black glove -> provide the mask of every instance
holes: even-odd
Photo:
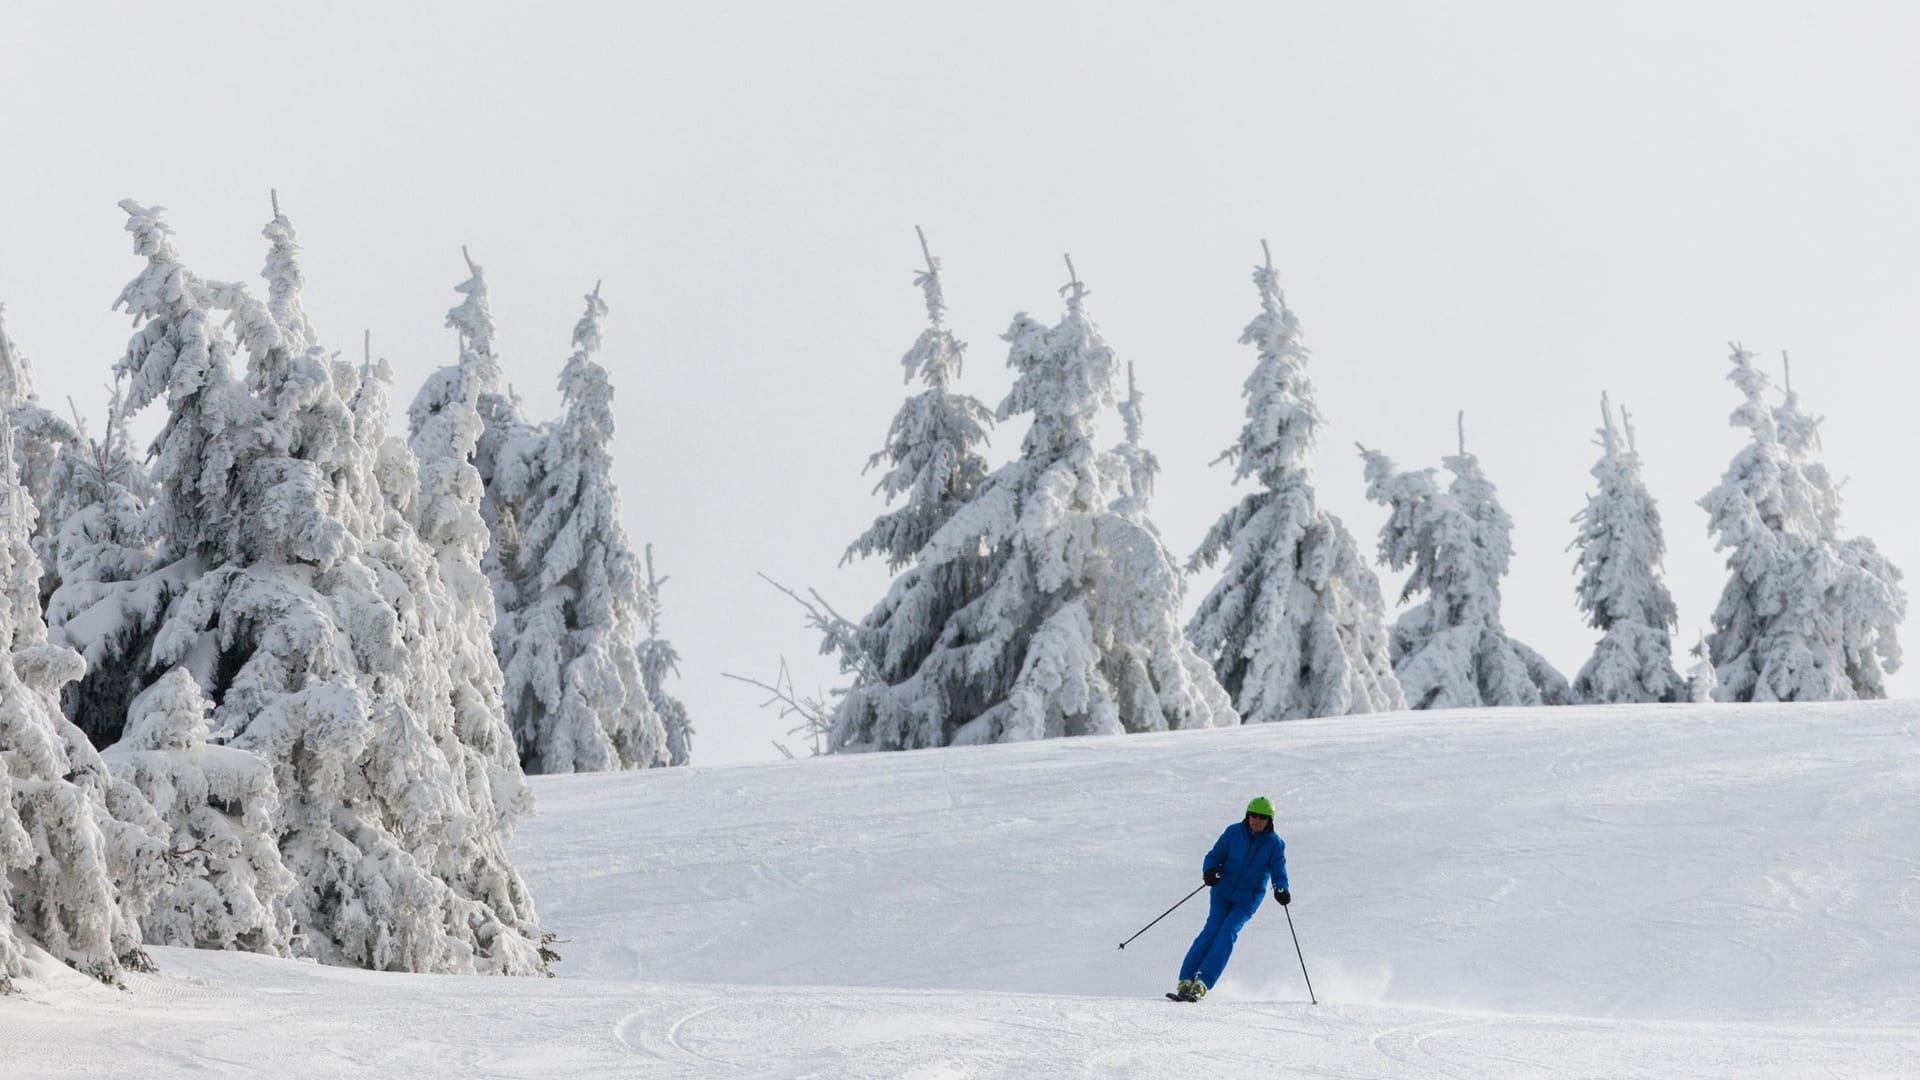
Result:
[[[1205,869],[1203,876],[1203,881],[1206,886],[1212,886],[1217,884],[1221,880],[1222,874],[1221,869],[1210,867]]]
[[[1289,905],[1291,898],[1289,890],[1284,887],[1276,887],[1274,890],[1274,897],[1277,902],[1283,906]]]

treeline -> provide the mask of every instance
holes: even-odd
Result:
[[[1897,629],[1906,609],[1900,574],[1867,539],[1841,533],[1839,489],[1817,459],[1818,424],[1790,389],[1780,396],[1737,344],[1729,377],[1743,398],[1731,418],[1751,439],[1700,504],[1730,573],[1694,670],[1683,679],[1672,655],[1676,610],[1661,573],[1665,542],[1659,510],[1646,489],[1630,420],[1603,398],[1594,488],[1576,521],[1578,608],[1602,637],[1571,681],[1505,628],[1500,587],[1513,555],[1510,518],[1465,436],[1442,468],[1405,469],[1361,446],[1366,495],[1390,511],[1372,560],[1315,497],[1315,447],[1321,424],[1298,319],[1286,303],[1269,255],[1252,273],[1260,308],[1239,339],[1255,353],[1239,435],[1221,457],[1251,491],[1220,517],[1185,564],[1167,549],[1147,510],[1158,462],[1142,443],[1142,404],[1129,367],[1122,399],[1119,363],[1086,310],[1087,289],[1070,270],[1065,314],[1050,328],[1020,312],[1003,335],[1014,383],[996,410],[954,388],[963,346],[948,327],[940,264],[929,252],[919,276],[930,324],[902,361],[926,386],[903,405],[871,466],[886,465],[879,489],[894,507],[851,544],[846,557],[884,557],[897,576],[885,596],[858,623],[815,611],[813,620],[850,681],[811,717],[829,751],[893,750],[1102,732],[1137,732],[1410,709],[1637,702],[1842,700],[1885,696],[1884,673],[1898,668]],[[993,471],[980,454],[992,423],[1031,417],[1019,457]],[[1224,563],[1221,574],[1184,627],[1178,621],[1187,576]],[[1389,624],[1375,565],[1406,575],[1397,597],[1407,608]],[[1103,448],[1096,418],[1117,406],[1125,437]]]

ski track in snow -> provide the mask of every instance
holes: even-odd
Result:
[[[22,993],[0,1001],[0,1080],[130,1077],[482,1077],[1055,1078],[1920,1076],[1920,745],[1912,738],[1920,703],[1508,710],[1298,722],[1264,728],[537,780],[541,809],[512,845],[564,957],[557,980],[373,974],[242,955],[154,949],[161,971],[111,991],[39,957]],[[1201,854],[1253,793],[1276,799],[1297,897],[1292,912],[1322,1004],[1309,1005],[1283,914],[1269,900],[1243,933],[1225,980],[1198,1006],[1161,999],[1205,910],[1201,895],[1121,951],[1114,946],[1196,884]]]

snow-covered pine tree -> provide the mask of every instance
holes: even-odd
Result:
[[[485,770],[461,739],[449,683],[454,665],[434,615],[433,589],[444,589],[433,554],[382,501],[366,505],[369,435],[347,400],[360,394],[353,366],[331,361],[300,321],[287,325],[238,285],[199,279],[181,264],[159,213],[128,202],[129,228],[149,263],[120,299],[140,324],[119,369],[132,376],[128,406],[135,410],[166,394],[170,413],[159,444],[155,516],[168,527],[151,576],[167,580],[159,627],[148,649],[134,652],[148,685],[184,665],[213,704],[215,739],[268,760],[282,803],[278,846],[293,875],[294,950],[327,962],[383,969],[527,974],[545,971],[541,932],[501,843],[493,795],[471,779]],[[298,311],[290,225],[276,213],[267,275],[281,313]],[[220,314],[231,324],[247,360],[245,383],[234,381],[230,361],[235,345],[214,324]]]
[[[864,657],[880,658],[881,675],[859,684],[841,700],[829,742],[834,751],[878,750],[1237,724],[1228,697],[1181,633],[1177,620],[1183,579],[1154,530],[1116,506],[1136,492],[1115,489],[1114,476],[1131,474],[1126,463],[1096,449],[1096,416],[1114,404],[1115,357],[1084,309],[1086,290],[1069,264],[1066,315],[1050,330],[1021,312],[1005,334],[1017,380],[997,416],[1032,415],[1021,457],[994,472],[918,553],[917,560],[863,625],[890,631],[870,637]],[[979,586],[960,590],[938,584],[938,575],[973,560]],[[902,662],[909,649],[929,646],[929,651],[909,669]],[[965,601],[948,614],[938,610],[958,596]]]
[[[359,465],[346,475],[364,557],[385,590],[399,601],[401,648],[408,656],[441,658],[430,671],[414,666],[374,674],[373,689],[402,697],[406,708],[422,719],[439,752],[452,765],[452,784],[462,809],[445,841],[431,850],[431,869],[453,889],[455,910],[468,909],[477,926],[496,921],[511,926],[509,933],[538,943],[542,960],[551,960],[530,894],[506,856],[504,845],[521,819],[532,810],[532,800],[500,699],[501,675],[491,647],[491,598],[473,560],[484,545],[472,536],[449,538],[437,547],[416,533],[408,512],[418,507],[422,495],[414,456],[403,441],[387,432],[393,373],[384,361],[373,363],[369,346],[351,405]],[[523,973],[495,958],[487,970]],[[512,963],[520,965],[522,942],[513,941]],[[452,516],[472,523],[472,513]],[[479,590],[463,598],[461,588]]]
[[[203,536],[233,537],[248,529],[232,517],[232,479],[256,405],[232,376],[232,341],[210,321],[240,294],[235,286],[199,280],[180,265],[159,207],[150,210],[125,202],[137,253],[149,257],[149,270],[129,284],[117,301],[144,322],[121,363],[105,441],[63,459],[62,529],[55,548],[61,582],[47,608],[55,633],[87,658],[87,674],[66,696],[68,713],[99,746],[119,739],[130,700],[155,678],[150,649],[162,615],[217,552],[203,549]],[[273,245],[267,266],[273,291],[284,308],[298,315],[296,247],[276,203],[275,221],[265,230]],[[170,416],[152,451],[155,471],[151,477],[126,449],[125,415],[165,395]],[[170,484],[169,497],[148,511],[156,495],[155,476]],[[311,335],[302,315],[288,337]],[[154,548],[161,535],[171,540],[164,554]],[[270,314],[254,313],[255,322],[271,320]],[[121,387],[128,386],[133,400],[122,399]]]
[[[573,334],[574,352],[560,375],[566,413],[548,432],[537,469],[538,483],[526,496],[514,574],[521,583],[520,607],[507,613],[500,637],[507,709],[527,772],[558,773],[651,767],[668,763],[667,733],[649,698],[638,651],[650,604],[638,563],[621,522],[610,445],[614,430],[611,387],[605,369],[592,358],[601,346],[600,320],[607,311],[597,285]]]
[[[869,459],[868,470],[885,463],[889,466],[874,490],[890,504],[904,496],[902,505],[878,517],[848,548],[842,564],[857,557],[884,555],[891,573],[909,567],[925,544],[971,497],[987,473],[987,464],[976,448],[985,442],[994,417],[978,399],[953,391],[953,383],[961,374],[965,346],[945,324],[946,305],[939,261],[928,249],[924,234],[917,229],[927,269],[915,274],[914,284],[922,289],[930,323],[900,360],[907,383],[919,378],[927,388],[906,401],[890,425],[886,445]]]
[[[118,738],[131,702],[146,683],[146,653],[168,598],[179,589],[178,575],[151,574],[158,546],[150,509],[156,491],[145,464],[133,456],[127,431],[123,378],[115,386],[102,439],[87,438],[59,459],[55,514],[61,523],[54,545],[56,587],[46,604],[52,639],[79,651],[86,662],[85,676],[67,686],[62,699],[65,712],[97,745],[109,745]]]
[[[1483,580],[1491,584],[1493,625],[1507,649],[1519,662],[1525,680],[1510,687],[1504,685],[1513,670],[1502,662],[1482,666],[1482,676],[1491,692],[1489,704],[1538,693],[1541,704],[1554,706],[1578,703],[1566,679],[1540,653],[1506,632],[1499,619],[1500,585],[1510,566],[1512,554],[1511,519],[1500,502],[1493,482],[1481,471],[1477,457],[1465,451],[1464,412],[1460,416],[1460,455],[1442,460],[1454,477],[1447,490],[1466,510],[1476,526],[1475,536],[1485,564]]]
[[[123,739],[101,755],[116,777],[135,787],[167,822],[174,866],[169,880],[140,921],[145,940],[152,944],[290,955],[293,915],[287,899],[296,884],[277,849],[279,800],[271,766],[255,753],[209,743],[209,703],[190,674],[177,667],[148,689],[132,704]]]
[[[1839,666],[1813,659],[1826,649],[1805,639],[1820,632],[1813,624],[1821,612],[1804,610],[1808,554],[1818,552],[1822,522],[1781,441],[1775,413],[1764,397],[1770,381],[1752,362],[1752,354],[1735,343],[1729,376],[1744,398],[1731,417],[1733,425],[1747,427],[1751,439],[1734,458],[1720,484],[1702,499],[1718,549],[1726,549],[1730,576],[1712,618],[1708,647],[1716,678],[1715,697],[1720,700],[1824,700],[1838,696]],[[1761,677],[1771,667],[1773,678]]]
[[[1412,570],[1399,598],[1403,603],[1424,592],[1428,598],[1402,613],[1389,634],[1395,670],[1409,706],[1416,709],[1570,704],[1574,699],[1566,680],[1534,650],[1507,635],[1500,618],[1500,582],[1511,561],[1511,522],[1474,456],[1465,451],[1464,420],[1459,454],[1442,460],[1454,478],[1443,492],[1430,469],[1402,472],[1384,454],[1361,447],[1370,498],[1392,510],[1380,536],[1379,559],[1394,570]]]
[[[60,485],[60,459],[75,450],[80,440],[77,428],[41,406],[35,393],[30,365],[26,357],[9,336],[5,324],[5,305],[0,303],[0,422],[10,423],[15,431],[15,462],[21,484],[39,512],[32,543],[41,565],[43,576],[41,594],[42,604],[57,585],[53,538],[60,526],[55,511]]]
[[[269,253],[261,275],[268,285],[267,309],[282,337],[282,347],[291,352],[302,352],[320,343],[300,301],[300,294],[306,282],[298,260],[300,247],[290,221],[282,214],[276,191],[269,191],[274,217],[262,231],[269,242]]]
[[[1216,521],[1187,567],[1189,574],[1227,557],[1225,573],[1199,606],[1186,631],[1248,723],[1401,709],[1406,703],[1393,670],[1378,579],[1340,519],[1317,506],[1312,473],[1316,436],[1322,422],[1306,367],[1308,355],[1295,314],[1287,307],[1269,253],[1253,273],[1262,309],[1239,338],[1256,348],[1258,360],[1243,389],[1247,418],[1237,441],[1220,456],[1235,466],[1235,480],[1253,479],[1261,486]]]
[[[123,289],[114,306],[133,313],[138,327],[115,371],[126,393],[109,422],[106,451],[99,468],[75,472],[96,482],[76,492],[76,506],[68,518],[98,518],[99,527],[74,526],[59,551],[63,584],[49,600],[48,614],[55,634],[86,658],[84,679],[64,697],[69,716],[98,747],[119,740],[131,700],[164,671],[153,663],[152,645],[164,616],[197,575],[223,561],[221,543],[251,530],[251,523],[235,518],[233,481],[246,430],[257,410],[232,375],[233,342],[216,324],[215,283],[203,282],[181,264],[160,207],[150,209],[123,200],[136,254],[149,260],[146,269]],[[147,453],[152,468],[141,478],[111,462],[116,434],[126,417],[157,400],[166,400],[167,420]],[[146,559],[147,547],[164,542]]]
[[[61,687],[79,676],[84,663],[73,650],[49,642],[39,605],[40,569],[31,545],[36,511],[18,476],[12,423],[0,418],[0,751],[0,925],[0,992],[23,974],[27,945],[39,945],[61,961],[103,982],[118,983],[124,969],[151,970],[141,945],[137,917],[165,878],[161,822],[136,791],[115,782],[88,739],[65,719],[58,704]]]
[[[338,473],[343,512],[378,594],[396,610],[399,652],[414,661],[409,665],[363,664],[359,680],[373,701],[396,701],[396,715],[416,720],[375,734],[401,756],[423,755],[446,762],[430,779],[452,790],[452,809],[439,794],[429,799],[399,770],[389,770],[395,785],[381,796],[395,816],[444,815],[431,843],[423,832],[412,837],[415,855],[449,891],[446,921],[469,931],[477,948],[471,969],[489,973],[524,974],[547,971],[550,935],[540,929],[531,896],[505,853],[504,844],[533,803],[500,700],[502,677],[492,650],[493,598],[478,564],[486,545],[484,533],[422,535],[407,512],[426,506],[411,450],[388,430],[393,376],[385,362],[373,363],[370,340],[360,372],[335,361],[332,378],[352,417],[352,465]],[[275,243],[266,271],[276,318],[288,318],[287,336],[311,344],[318,341],[298,305],[299,273],[290,225],[278,216],[266,235]],[[452,520],[471,526],[480,489],[464,484],[458,493],[468,501],[462,513],[447,492],[435,505],[442,527]]]
[[[503,713],[518,761],[529,771],[540,771],[522,729],[523,717],[511,704],[520,688],[508,686],[505,670],[519,654],[523,608],[538,595],[538,583],[521,572],[522,518],[541,478],[548,433],[523,419],[517,399],[503,385],[501,365],[493,347],[495,331],[484,269],[463,249],[470,276],[454,288],[463,298],[446,316],[446,325],[456,331],[460,351],[458,361],[431,374],[410,407],[411,448],[420,462],[420,498],[414,516],[422,533],[441,550],[457,598],[473,619],[485,600],[489,639],[501,685],[489,695],[506,703]],[[477,539],[482,547],[477,561],[458,538]]]
[[[904,495],[905,503],[880,517],[849,547],[842,564],[858,556],[883,555],[898,577],[880,603],[856,626],[826,637],[821,651],[841,653],[843,666],[855,673],[856,687],[836,704],[833,725],[846,727],[848,744],[890,749],[945,745],[958,722],[930,701],[911,702],[914,691],[893,689],[909,683],[935,646],[952,614],[977,597],[984,586],[986,559],[981,552],[962,552],[932,567],[916,565],[922,547],[971,499],[988,471],[978,448],[985,443],[995,417],[977,398],[954,391],[966,346],[947,327],[941,264],[917,229],[926,266],[912,281],[923,293],[930,323],[900,360],[908,382],[918,377],[928,389],[906,400],[890,426],[886,446],[868,461],[869,470],[885,461],[891,465],[876,488],[890,502]]]
[[[1660,574],[1665,545],[1658,509],[1643,482],[1630,419],[1622,411],[1623,432],[1615,427],[1610,401],[1603,395],[1599,443],[1603,453],[1591,470],[1598,486],[1574,521],[1579,531],[1571,546],[1577,548],[1578,602],[1590,625],[1603,633],[1594,653],[1576,677],[1572,688],[1581,701],[1605,704],[1679,701],[1686,687],[1674,668],[1670,632],[1677,622],[1677,610]]]
[[[492,351],[492,328],[483,270],[468,257],[471,278],[455,287],[466,298],[447,315],[447,325],[456,329],[460,343],[459,361],[431,373],[409,406],[409,445],[418,463],[419,494],[411,512],[419,535],[445,557],[446,571],[456,580],[485,557],[491,533],[480,509],[487,493],[474,461],[485,428],[477,408],[481,397],[499,390],[499,364]],[[472,582],[459,582],[459,594],[472,601],[479,591]]]
[[[1705,704],[1714,700],[1714,692],[1717,686],[1717,677],[1709,656],[1705,635],[1703,632],[1695,646],[1688,652],[1697,659],[1689,668],[1686,684],[1686,701]]]
[[[1837,570],[1827,601],[1834,615],[1845,670],[1853,695],[1860,698],[1885,698],[1885,673],[1898,669],[1901,657],[1896,633],[1907,609],[1901,571],[1885,557],[1869,537],[1846,537],[1840,532],[1841,486],[1812,454],[1820,448],[1819,427],[1822,419],[1802,413],[1791,379],[1790,359],[1783,353],[1784,401],[1775,409],[1784,447],[1806,481]]]
[[[1707,651],[1716,673],[1715,699],[1735,702],[1835,700],[1885,696],[1884,673],[1899,667],[1897,628],[1906,611],[1900,573],[1866,537],[1840,537],[1838,487],[1811,454],[1817,447],[1817,420],[1801,412],[1792,393],[1779,408],[1766,402],[1767,377],[1752,365],[1752,354],[1735,343],[1730,377],[1745,399],[1730,419],[1751,433],[1750,442],[1735,457],[1719,485],[1702,499],[1718,549],[1726,549],[1730,575],[1712,619]]]
[[[410,409],[413,448],[423,461],[422,484],[444,488],[448,480],[431,474],[450,469],[466,484],[462,464],[477,474],[480,490],[478,512],[485,527],[486,546],[480,564],[492,591],[495,657],[504,666],[511,631],[509,617],[532,598],[521,596],[528,588],[517,569],[525,504],[538,486],[546,441],[545,429],[526,420],[517,397],[504,383],[502,367],[494,347],[495,330],[484,269],[462,248],[470,276],[454,288],[463,298],[446,316],[446,325],[456,331],[460,351],[457,363],[437,371],[421,390]],[[475,417],[479,423],[475,432],[436,430],[422,436],[423,427],[443,428],[456,419],[461,429]],[[442,408],[452,409],[448,421],[431,419]],[[458,448],[458,464],[449,455],[450,447]],[[470,500],[461,487],[461,504]]]
[[[640,661],[647,694],[665,729],[669,766],[690,764],[693,729],[685,705],[665,688],[667,677],[679,675],[677,649],[660,634],[661,604],[660,592],[667,579],[658,576],[655,571],[651,543],[644,548],[647,573],[648,636],[640,645]]]
[[[468,299],[449,313],[448,324],[460,331],[461,353],[457,363],[432,373],[409,407],[409,443],[404,445],[388,434],[386,417],[391,391],[391,370],[385,362],[374,363],[369,342],[353,410],[364,475],[372,485],[361,501],[384,509],[369,527],[384,539],[384,549],[395,567],[414,567],[416,546],[424,545],[434,565],[414,572],[412,590],[424,609],[418,633],[435,638],[447,669],[433,675],[451,710],[469,808],[484,822],[482,832],[504,841],[533,804],[503,700],[504,677],[494,648],[499,610],[486,564],[492,542],[484,511],[486,487],[473,461],[485,433],[479,404],[497,391],[499,377],[482,269],[467,259],[473,276],[458,288]],[[518,878],[503,877],[472,885],[490,896],[495,910],[520,913],[524,924],[534,923],[532,909]]]

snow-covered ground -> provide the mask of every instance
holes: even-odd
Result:
[[[514,850],[565,957],[558,980],[392,976],[232,955],[156,950],[162,970],[117,993],[45,964],[25,994],[0,1002],[0,1077],[235,1076],[1273,1077],[1278,1076],[1920,1076],[1920,703],[1510,710],[1303,722],[1261,728],[538,780],[541,814],[521,831]],[[1114,946],[1197,884],[1201,854],[1250,795],[1273,797],[1292,866],[1295,923],[1321,1004],[1310,1005],[1282,911],[1269,902],[1248,927],[1223,983],[1199,1006],[1161,1000],[1203,911],[1199,897],[1121,951]]]

